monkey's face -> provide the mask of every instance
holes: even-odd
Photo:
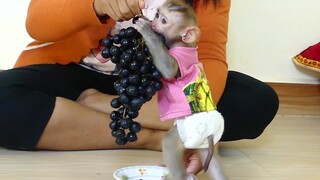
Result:
[[[151,24],[152,29],[157,33],[160,34],[166,38],[166,40],[172,41],[170,40],[176,40],[177,38],[181,40],[181,24],[185,23],[181,21],[181,15],[178,13],[173,11],[169,11],[165,8],[159,8]]]

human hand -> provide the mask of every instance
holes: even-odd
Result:
[[[107,15],[114,20],[119,21],[126,20],[130,19],[136,15],[142,14],[141,13],[141,9],[143,9],[145,5],[143,0],[94,0],[94,9],[97,15],[97,16],[102,17]]]
[[[201,162],[200,155],[197,150],[188,149],[190,150],[186,150],[184,156],[184,160],[186,171],[188,178],[186,179],[189,179],[198,180],[196,176],[197,174],[203,170],[203,167]],[[157,166],[166,167],[166,165],[165,164],[161,164]]]
[[[186,172],[189,174],[195,174],[195,175],[199,173],[203,168],[199,153],[195,150],[187,150],[185,156],[185,160]]]

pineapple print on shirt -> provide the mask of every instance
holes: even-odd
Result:
[[[200,74],[195,81],[190,83],[183,88],[183,91],[186,96],[188,102],[192,113],[205,112],[213,110],[217,109],[216,108],[216,106],[213,101],[208,83],[205,77],[204,72],[201,68],[198,67],[199,72]]]

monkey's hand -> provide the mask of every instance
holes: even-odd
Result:
[[[133,27],[137,29],[138,32],[142,35],[152,57],[154,64],[161,73],[164,79],[171,79],[177,76],[179,72],[178,71],[178,65],[175,59],[169,54],[168,49],[162,41],[159,35],[155,33],[151,27],[151,22],[145,19],[141,18],[139,18],[133,25]]]
[[[137,30],[143,37],[148,47],[156,41],[159,40],[159,36],[152,30],[151,25],[151,21],[148,20],[144,18],[140,18],[135,22],[136,23],[132,26],[137,29]]]

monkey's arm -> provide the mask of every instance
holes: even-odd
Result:
[[[134,26],[143,37],[148,48],[152,56],[154,64],[161,73],[164,79],[171,79],[178,75],[179,71],[178,70],[178,65],[176,61],[169,53],[167,48],[161,40],[159,35],[158,35],[152,30],[150,26],[150,22],[149,22],[145,20],[138,20]]]
[[[167,48],[160,39],[159,37],[155,37],[155,39],[153,40],[146,40],[146,43],[151,54],[153,59],[154,64],[161,73],[164,79],[171,79],[177,76],[178,74],[178,65],[176,61],[169,53]],[[155,34],[155,36],[159,36],[157,35]]]

